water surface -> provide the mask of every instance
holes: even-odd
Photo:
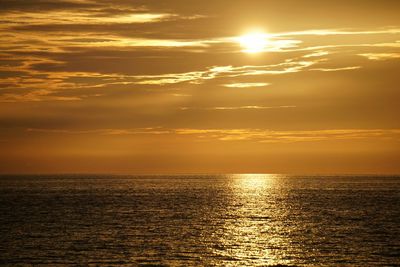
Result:
[[[153,176],[0,176],[0,266],[63,266],[67,265],[96,266],[348,266],[400,266],[400,177],[366,176],[327,176],[244,175]]]

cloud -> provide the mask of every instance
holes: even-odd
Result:
[[[150,127],[148,128],[120,129],[105,129],[83,130],[47,129],[27,128],[26,132],[32,132],[52,134],[70,134],[79,135],[83,134],[108,135],[171,135],[184,136],[189,135],[199,139],[206,140],[233,141],[253,141],[263,143],[283,143],[310,142],[340,140],[369,139],[393,139],[400,140],[400,129],[342,129],[320,130],[281,131],[262,129],[199,129],[185,128],[171,129],[160,127]]]
[[[225,87],[232,88],[246,88],[259,87],[263,87],[268,86],[271,84],[269,83],[232,83],[230,84],[226,84],[222,85]]]
[[[104,129],[82,130],[76,130],[54,129],[49,129],[33,128],[29,128],[25,130],[28,132],[46,133],[51,134],[71,134],[75,135],[86,134],[112,135],[127,135],[150,134],[169,134],[172,132],[169,130],[165,130],[161,128],[146,128],[124,129]]]
[[[30,92],[21,94],[9,93],[4,94],[0,96],[0,102],[28,102],[49,101],[77,101],[82,100],[82,98],[77,96],[55,96],[50,94],[54,93],[52,91],[41,89],[43,90],[37,90]]]
[[[310,54],[306,54],[308,55],[303,56],[303,58],[321,57],[326,56],[330,54],[330,52],[326,51],[316,51]]]
[[[16,0],[2,0],[2,8],[0,9],[0,13],[6,13],[19,11],[20,12],[34,12],[32,11],[40,12],[37,10],[44,11],[65,10],[88,9],[100,8],[101,6],[100,4],[93,1],[79,0],[60,0],[56,1],[48,0],[26,0],[22,1]],[[40,7],[40,9],[37,8]]]
[[[240,29],[234,31],[232,25],[227,26],[222,22],[227,18],[238,19],[222,4],[198,3],[191,6],[183,5],[178,1],[172,1],[170,6],[156,1],[113,1],[65,0],[10,1],[4,0],[2,4],[0,29],[1,33],[0,102],[55,101],[71,101],[84,100],[102,95],[104,91],[125,88],[129,90],[187,85],[199,85],[218,80],[215,84],[230,88],[248,88],[269,86],[269,82],[249,82],[250,76],[259,76],[268,81],[271,76],[288,75],[309,70],[327,72],[356,70],[364,67],[365,62],[349,64],[349,57],[360,55],[372,60],[381,60],[399,57],[396,49],[400,46],[398,39],[400,32],[398,27],[385,28],[377,27],[344,29],[330,28],[290,31],[284,30],[266,33],[268,41],[265,50],[254,58],[242,54],[238,38]],[[325,60],[338,58],[330,64],[320,64]],[[81,89],[94,91],[82,93]],[[281,80],[273,83],[279,86]],[[238,107],[247,106],[234,104]]]
[[[326,142],[315,148],[331,155],[337,143],[347,155],[354,151],[378,155],[383,161],[397,153],[400,139],[398,115],[400,47],[399,1],[319,1],[315,0],[241,1],[122,0],[0,0],[0,140],[7,140],[0,150],[5,158],[20,153],[17,168],[25,168],[28,157],[34,157],[41,148],[48,147],[48,158],[38,159],[46,161],[73,150],[75,159],[81,162],[83,153],[113,156],[117,150],[140,154],[163,154],[169,160],[180,160],[170,157],[180,144],[188,158],[198,155],[225,153],[233,156],[234,151],[253,162],[252,154],[267,153],[310,154],[309,143]],[[243,53],[239,38],[252,30],[247,26],[263,28],[266,46],[254,55]],[[147,163],[151,172],[154,161],[153,157]],[[287,166],[286,156],[279,164]],[[262,146],[269,143],[290,145]],[[220,165],[218,161],[210,158],[210,162]],[[263,156],[259,165],[266,164]]]
[[[313,68],[309,70],[314,71],[330,72],[339,71],[354,70],[362,68],[361,66],[351,66],[349,67],[332,68]]]
[[[182,107],[178,109],[182,110],[257,110],[276,109],[281,109],[292,108],[296,108],[296,106],[261,106],[253,105],[251,106],[238,106],[234,107],[230,106],[231,107],[226,106],[214,107]]]
[[[159,86],[185,84],[199,85],[211,80],[226,79],[236,79],[255,76],[263,77],[290,74],[310,70],[327,72],[353,70],[361,68],[361,66],[328,66],[318,67],[319,63],[326,62],[325,59],[311,57],[306,59],[300,57],[286,59],[279,63],[265,65],[221,66],[212,66],[202,70],[177,73],[170,73],[151,75],[131,75],[115,73],[103,73],[95,71],[73,71],[65,68],[65,64],[60,58],[52,59],[38,55],[32,56],[5,54],[5,57],[19,62],[17,66],[0,66],[0,72],[8,73],[12,70],[24,74],[16,76],[11,75],[0,79],[3,89],[22,89],[6,92],[0,92],[0,102],[37,101],[81,100],[99,95],[98,92],[79,94],[65,96],[61,95],[72,90],[77,92],[83,89],[100,89],[118,86],[130,86],[134,88],[142,86]],[[230,88],[240,88],[263,87],[271,85],[271,83],[261,82],[235,82],[233,83],[222,83],[222,86]],[[77,56],[73,56],[72,60]]]
[[[156,75],[151,75],[137,76],[135,77],[141,81],[135,82],[138,84],[148,84],[159,85],[180,83],[185,82],[189,82],[195,84],[199,84],[207,80],[224,77],[237,77],[244,76],[267,75],[275,75],[299,72],[317,63],[319,61],[295,61],[290,59],[281,63],[268,65],[262,65],[236,66],[214,66],[207,69],[208,70],[183,73]]]
[[[359,55],[367,58],[371,60],[384,60],[395,59],[400,58],[400,53],[366,53],[364,54],[359,54]]]
[[[15,25],[55,25],[59,24],[64,25],[66,24],[71,25],[76,24],[80,25],[84,24],[88,25],[95,24],[115,24],[138,23],[147,23],[161,21],[173,18],[177,15],[171,14],[143,13],[122,14],[124,15],[118,14],[113,16],[103,15],[92,16],[88,11],[76,11],[72,12],[68,11],[54,11],[46,13],[42,13],[39,17],[37,12],[14,12],[2,17],[3,24],[1,28],[9,28]]]
[[[400,129],[394,129],[389,130],[379,129],[368,130],[360,129],[350,129],[328,130],[291,131],[278,131],[258,129],[178,129],[175,133],[187,135],[193,135],[202,138],[212,138],[223,141],[255,141],[263,143],[280,143],[303,142],[319,141],[344,140],[374,138],[393,138],[400,139]]]
[[[370,30],[359,31],[353,30],[353,31],[338,29],[322,29],[310,30],[300,31],[286,32],[273,34],[271,35],[279,37],[288,36],[305,36],[309,35],[314,36],[319,36],[340,35],[367,35],[388,34],[400,34],[400,29],[396,28],[390,28],[392,29]]]

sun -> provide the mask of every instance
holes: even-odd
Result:
[[[265,51],[266,47],[267,47],[269,42],[268,38],[268,34],[261,32],[256,31],[258,32],[251,32],[241,36],[237,39],[239,44],[243,47],[243,52],[250,53],[257,53]]]

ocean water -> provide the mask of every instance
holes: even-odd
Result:
[[[310,176],[258,175],[247,175],[149,176],[0,176],[0,266],[6,266],[400,266],[400,177],[368,176]]]

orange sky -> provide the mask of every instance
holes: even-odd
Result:
[[[400,173],[400,3],[392,0],[373,1],[359,0],[318,1],[314,0],[247,1],[119,0],[114,1],[96,0],[2,0],[0,12],[0,173],[332,173]]]

